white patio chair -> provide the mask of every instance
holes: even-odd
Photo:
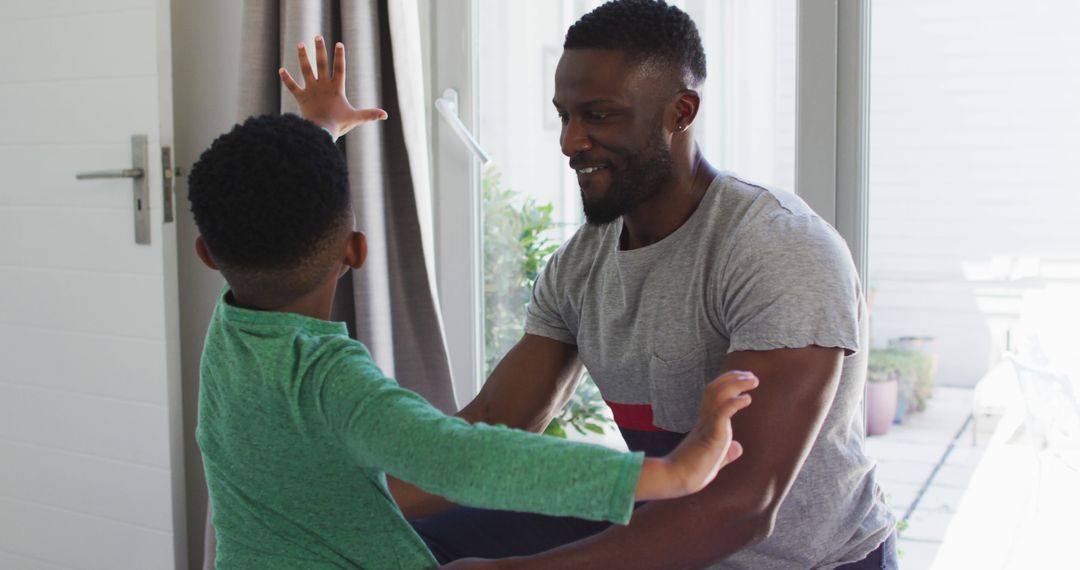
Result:
[[[1045,456],[1054,458],[1070,469],[1080,473],[1080,405],[1073,388],[1073,384],[1068,377],[1043,366],[1026,361],[1014,355],[1008,355],[1015,368],[1025,408],[1025,423],[1030,441],[1041,467]]]

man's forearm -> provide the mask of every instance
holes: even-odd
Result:
[[[526,335],[502,359],[485,383],[479,394],[456,415],[471,423],[482,422],[490,424],[503,424],[513,428],[536,432],[542,432],[571,396],[581,375],[582,365],[577,356],[576,346],[533,335]]]
[[[387,475],[388,488],[405,518],[410,520],[435,515],[457,505],[443,497],[432,494],[408,483]]]
[[[651,503],[636,510],[630,525],[625,527],[613,527],[597,535],[533,556],[503,560],[499,567],[527,570],[550,568],[628,568],[643,569],[702,568],[767,538],[771,531],[773,518],[766,512],[747,510],[745,506],[721,508],[706,505],[694,495],[680,500]]]

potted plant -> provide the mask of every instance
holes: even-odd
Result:
[[[888,349],[871,349],[867,373],[867,435],[874,436],[885,435],[896,417],[899,394],[899,380],[900,372],[896,365],[896,360]]]
[[[932,395],[935,380],[937,364],[937,355],[934,345],[934,338],[927,336],[905,336],[889,340],[889,348],[904,352],[908,361],[907,366],[911,381],[904,392],[909,401],[912,412],[920,412],[925,410],[927,402]]]
[[[929,396],[929,388],[932,384],[931,376],[932,362],[928,356],[919,351],[889,346],[890,348],[871,350],[868,372],[873,370],[875,375],[890,375],[898,381],[898,394],[893,423],[902,423],[903,419],[911,413],[924,410]]]

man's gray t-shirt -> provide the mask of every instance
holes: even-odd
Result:
[[[681,227],[658,243],[634,250],[619,250],[622,220],[603,226],[583,226],[551,259],[534,287],[525,332],[574,345],[606,401],[622,404],[650,406],[654,428],[684,434],[694,426],[704,385],[717,375],[730,352],[816,346],[844,348],[846,354],[838,391],[811,452],[780,509],[773,536],[725,559],[717,568],[827,568],[862,559],[887,538],[895,523],[875,482],[873,463],[863,455],[862,406],[867,351],[867,315],[857,274],[848,249],[839,234],[795,195],[750,184],[726,173],[714,179],[697,209]],[[717,532],[724,532],[724,521],[717,521]]]

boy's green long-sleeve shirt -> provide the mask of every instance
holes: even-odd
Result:
[[[557,440],[502,427],[469,424],[432,408],[424,399],[383,376],[363,344],[349,338],[344,325],[293,314],[245,310],[229,304],[227,292],[218,301],[208,332],[202,360],[197,439],[202,451],[218,540],[218,568],[428,568],[437,563],[401,514],[386,488],[385,472],[463,505],[628,522],[643,456]]]

